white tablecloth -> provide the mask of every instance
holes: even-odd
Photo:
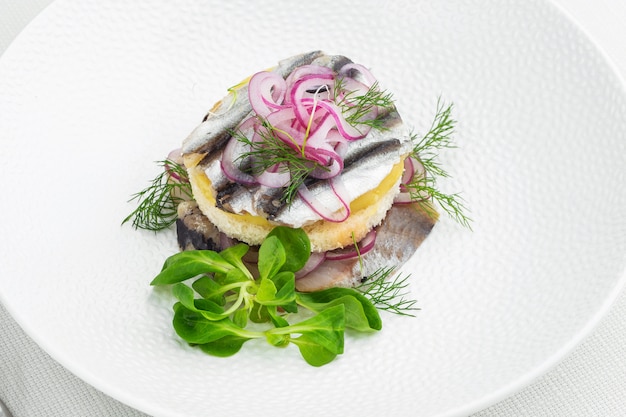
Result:
[[[623,292],[609,313],[594,332],[578,348],[551,371],[520,392],[474,415],[479,417],[494,416],[626,416],[626,313],[626,292]],[[124,405],[83,382],[54,361],[34,343],[0,305],[0,397],[9,407],[16,417],[119,416],[146,416],[140,412]],[[610,57],[624,78],[626,77],[626,2],[622,0],[554,0],[577,21]],[[15,37],[51,0],[0,0],[0,55]]]

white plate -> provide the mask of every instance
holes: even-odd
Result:
[[[0,300],[36,342],[69,370],[111,396],[154,416],[220,415],[295,413],[302,415],[464,415],[487,406],[521,388],[555,364],[579,342],[599,320],[624,284],[626,256],[625,169],[626,96],[623,85],[603,56],[559,10],[544,1],[455,1],[337,2],[322,0],[296,7],[286,1],[236,2],[55,2],[23,32],[0,60],[0,152],[2,156],[0,221]],[[383,85],[395,94],[404,119],[422,133],[430,122],[438,95],[455,104],[458,149],[441,154],[453,177],[441,185],[448,191],[461,191],[471,209],[472,233],[444,218],[404,270],[412,273],[411,288],[422,309],[415,319],[385,315],[383,332],[369,337],[347,336],[345,354],[322,369],[307,366],[294,348],[282,350],[250,341],[237,356],[223,360],[207,356],[181,342],[170,327],[172,297],[147,285],[167,256],[176,250],[173,233],[153,234],[119,226],[121,220],[134,206],[126,200],[155,174],[155,163],[182,140],[229,85],[282,58],[311,49],[344,54],[371,67]]]

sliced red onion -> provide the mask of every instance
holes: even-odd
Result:
[[[363,80],[371,87],[376,81],[376,79],[370,71],[364,66],[360,64],[354,63],[348,63],[339,70],[339,74],[346,76],[350,78],[357,79],[355,72],[361,75]]]
[[[401,192],[408,192],[408,188],[405,186],[410,183],[415,173],[415,166],[413,162],[413,157],[409,157],[404,159],[404,169],[403,174],[401,180],[400,188]]]
[[[289,89],[291,89],[293,85],[298,79],[311,75],[334,75],[334,72],[331,68],[315,65],[308,64],[310,65],[304,65],[297,68],[289,74],[285,81]],[[286,96],[287,100],[289,100],[289,96]]]
[[[349,259],[364,255],[372,249],[375,245],[376,239],[376,232],[373,228],[363,239],[354,246],[350,246],[342,249],[338,249],[331,251],[326,252],[326,259],[330,261],[339,260]]]
[[[366,136],[370,129],[369,127],[365,126],[360,130],[348,123],[345,118],[341,109],[335,103],[326,101],[318,100],[317,105],[325,109],[335,121],[337,125],[337,128],[344,137],[349,140],[354,140],[361,139]],[[313,99],[311,98],[303,98],[302,103],[312,103]]]
[[[225,175],[230,180],[237,183],[247,185],[251,185],[256,183],[256,179],[252,175],[242,172],[235,164],[235,155],[239,155],[242,153],[236,153],[236,150],[241,143],[236,137],[232,137],[229,141],[224,149],[220,162],[221,168]]]
[[[171,168],[167,161],[171,161],[176,164],[183,166],[183,162],[182,151],[180,147],[171,151],[168,155],[164,164],[164,168],[170,178],[176,182],[180,182],[183,181],[179,175]],[[184,179],[184,182],[188,182],[188,180]]]
[[[404,166],[405,170],[402,177],[400,187],[400,192],[394,199],[394,204],[409,204],[415,202],[427,200],[431,197],[428,193],[422,192],[418,195],[411,193],[409,187],[406,186],[416,179],[425,178],[426,176],[426,170],[420,159],[409,157],[404,160]]]
[[[298,194],[307,205],[324,220],[332,222],[343,222],[350,216],[349,204],[341,197],[336,194],[344,208],[337,211],[333,211],[320,202],[312,192],[303,183],[298,189]],[[332,188],[332,181],[337,178],[334,178],[329,180]]]
[[[262,173],[256,177],[256,181],[260,184],[272,188],[279,188],[284,187],[288,185],[291,179],[291,175],[286,167],[280,168],[273,170],[267,170]]]
[[[357,97],[365,95],[376,81],[368,69],[358,64],[346,64],[337,74],[330,68],[311,64],[298,67],[284,79],[276,72],[260,72],[251,77],[248,88],[249,99],[255,114],[240,125],[240,132],[254,142],[261,144],[265,135],[271,135],[281,140],[312,163],[320,165],[310,173],[311,177],[327,180],[343,209],[334,211],[324,206],[304,184],[299,188],[298,193],[305,203],[323,219],[334,222],[344,221],[350,214],[349,194],[340,178],[343,167],[343,161],[349,142],[363,138],[369,133],[370,127],[364,124],[352,125],[346,120]],[[240,141],[232,138],[224,149],[221,165],[225,175],[232,181],[246,185],[257,184],[273,188],[285,187],[291,179],[288,166],[275,167],[255,176],[242,172],[238,166],[236,157],[244,150]],[[363,117],[363,121],[377,117],[379,109],[375,106]],[[342,77],[341,88],[335,91],[337,77]],[[264,118],[268,124],[260,122]]]
[[[269,115],[272,111],[280,107],[284,100],[287,87],[285,80],[276,72],[266,71],[262,71],[252,76],[249,83],[248,93],[250,102],[254,111],[260,116],[265,117]]]
[[[182,148],[176,148],[169,152],[167,159],[178,164],[182,164],[183,162]]]
[[[357,97],[366,95],[369,91],[371,87],[365,83],[358,81],[354,78],[344,77],[341,81],[342,90],[337,92],[337,100],[344,103],[348,105]]]
[[[223,250],[234,245],[236,242],[236,240],[229,237],[225,234],[220,232],[219,235],[219,242],[221,250]]]
[[[350,214],[351,210],[350,209],[349,193],[340,175],[338,175],[328,180],[331,187],[333,191],[343,205],[346,212],[346,219]]]
[[[327,74],[325,75],[309,75],[300,79],[294,83],[293,87],[290,91],[291,104],[293,104],[296,116],[301,125],[308,126],[310,121],[312,112],[314,112],[318,101],[323,101],[321,98],[317,97],[317,93],[312,96],[306,92],[310,90],[318,90],[324,86],[329,91],[333,90],[333,74]],[[303,98],[307,98],[311,104],[310,106],[303,106]],[[330,92],[327,101],[331,99]]]
[[[394,204],[397,204],[401,205],[406,204],[410,204],[414,202],[411,197],[411,196],[409,192],[401,192],[395,196],[394,199]]]
[[[302,278],[308,274],[313,271],[320,265],[324,262],[325,258],[325,252],[312,252],[309,258],[305,264],[300,270],[295,273],[295,278],[298,279]]]
[[[337,177],[343,169],[343,160],[334,150],[318,149],[313,150],[316,154],[318,160],[320,159],[324,160],[323,167],[319,167],[313,170],[309,175],[314,178],[321,179],[328,179]]]
[[[314,126],[310,130],[306,143],[313,147],[318,148],[323,147],[329,143],[329,134],[333,129],[336,130],[336,124],[334,120],[323,107],[317,111],[320,116]]]

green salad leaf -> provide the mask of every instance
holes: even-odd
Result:
[[[329,363],[344,352],[344,334],[346,330],[369,333],[381,330],[382,326],[378,305],[388,306],[391,301],[386,298],[389,294],[380,280],[373,280],[365,292],[355,288],[332,288],[315,292],[300,292],[295,289],[295,273],[305,265],[310,255],[310,243],[304,230],[278,226],[270,233],[258,248],[258,259],[254,268],[244,258],[250,248],[244,244],[238,244],[221,251],[199,250],[176,253],[166,260],[161,271],[152,281],[153,286],[169,286],[176,301],[174,305],[173,327],[178,336],[190,344],[213,356],[226,357],[234,355],[250,340],[261,339],[273,346],[283,348],[293,345],[297,347],[303,359],[312,366],[321,366]]]

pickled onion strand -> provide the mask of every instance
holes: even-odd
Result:
[[[242,172],[239,168],[235,166],[235,156],[242,153],[236,153],[236,150],[241,143],[236,137],[231,137],[224,149],[222,157],[220,161],[221,168],[223,172],[229,180],[245,185],[251,185],[256,183],[256,179],[252,175]]]
[[[308,188],[305,184],[301,184],[298,190],[298,194],[306,205],[323,219],[332,222],[342,222],[346,220],[350,213],[349,206],[342,197],[335,194],[339,199],[343,209],[335,211],[327,207],[317,199],[317,198]],[[334,179],[329,180],[332,188],[332,182]]]
[[[305,264],[300,270],[295,273],[296,280],[302,278],[307,275],[314,270],[325,261],[325,252],[312,252],[309,258]]]
[[[349,194],[341,179],[348,142],[363,139],[372,128],[359,122],[378,117],[378,108],[374,106],[354,125],[347,120],[358,97],[365,95],[376,82],[370,71],[362,65],[351,63],[345,65],[337,72],[328,67],[311,64],[298,67],[284,79],[277,72],[265,71],[254,74],[249,81],[248,94],[253,111],[252,116],[240,124],[239,131],[253,142],[263,146],[264,139],[270,136],[280,140],[311,163],[313,168],[308,175],[313,178],[327,181],[341,208],[337,210],[328,209],[303,183],[298,190],[298,194],[306,204],[322,218],[334,222],[344,221],[351,213],[347,198]],[[257,184],[273,188],[286,187],[291,179],[288,165],[275,165],[256,175],[251,175],[241,170],[236,162],[237,155],[245,153],[244,144],[231,137],[224,150],[221,165],[225,175],[232,181],[246,185]],[[409,160],[408,165],[414,164]]]
[[[268,116],[274,109],[278,108],[283,101],[287,90],[287,86],[285,80],[276,72],[263,71],[255,74],[250,78],[248,91],[249,99],[253,109],[257,115],[264,117]]]
[[[361,64],[353,63],[346,64],[339,70],[339,74],[348,77],[348,78],[358,80],[358,78],[354,73],[360,74],[362,79],[368,84],[368,87],[371,87],[376,81],[376,79],[370,71],[370,70]]]
[[[376,237],[376,229],[371,229],[362,240],[355,245],[348,246],[344,248],[326,252],[325,258],[329,261],[333,261],[357,258],[366,254],[375,247]]]

